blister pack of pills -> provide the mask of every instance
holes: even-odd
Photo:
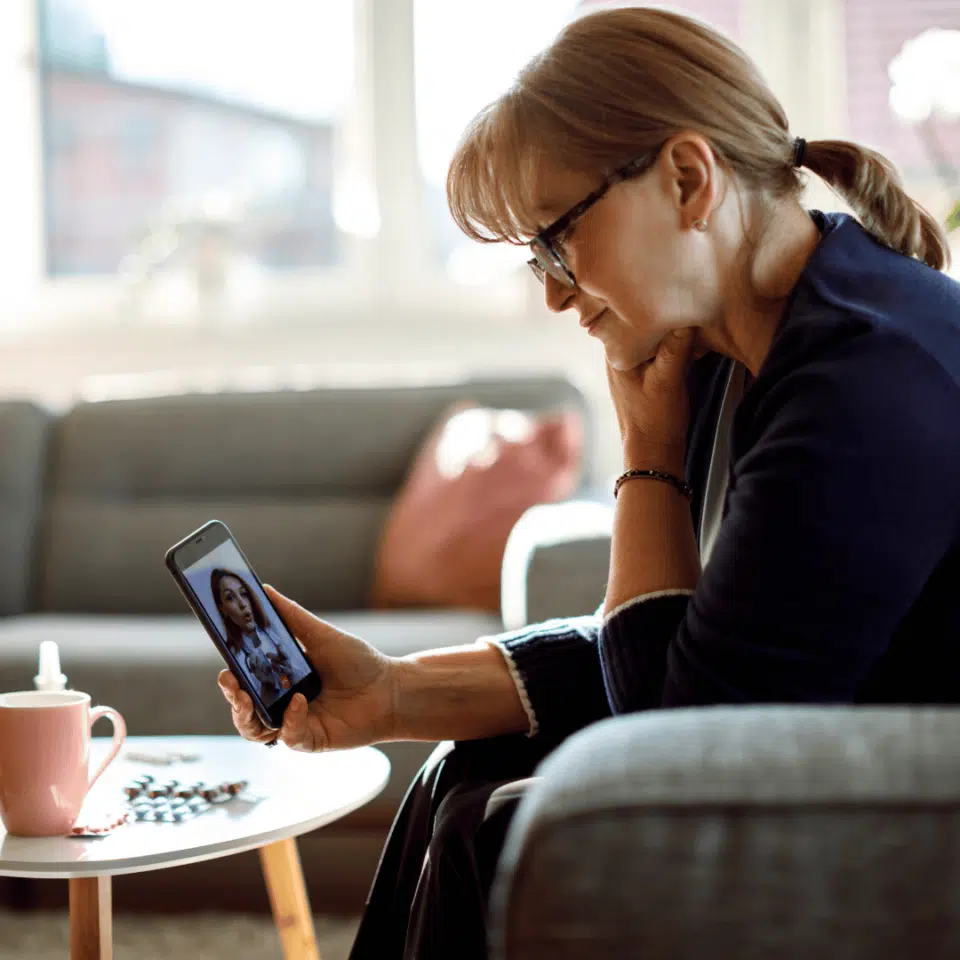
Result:
[[[198,781],[184,783],[174,779],[162,780],[145,773],[129,781],[124,788],[132,820],[140,822],[169,823],[180,823],[204,813],[214,806],[227,802],[241,794],[248,786],[247,780],[218,782]]]

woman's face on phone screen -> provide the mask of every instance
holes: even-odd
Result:
[[[245,632],[254,628],[255,622],[251,601],[246,589],[236,577],[224,576],[219,583],[220,601],[219,605],[222,612],[239,628]]]

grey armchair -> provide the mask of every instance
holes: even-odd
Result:
[[[655,711],[601,721],[569,739],[522,785],[523,798],[510,830],[491,898],[491,956],[503,960],[642,957],[675,960],[827,957],[834,960],[922,957],[926,960],[960,957],[960,708],[763,706]],[[528,595],[513,597],[512,618],[589,613],[601,599],[608,555],[599,514],[564,517],[565,507],[554,507],[527,526],[525,558],[518,537],[510,563],[528,573]],[[544,611],[540,598],[564,595],[568,609]],[[546,591],[545,573],[571,583],[571,590]],[[540,546],[531,535],[535,526],[549,534]]]

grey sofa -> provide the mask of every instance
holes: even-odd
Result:
[[[133,735],[232,734],[231,718],[214,682],[221,661],[162,565],[167,546],[213,516],[228,523],[263,578],[330,620],[393,655],[462,642],[502,629],[501,616],[468,610],[373,611],[365,609],[375,547],[385,512],[427,433],[450,404],[460,400],[532,410],[572,406],[586,413],[583,395],[562,377],[467,381],[426,387],[368,388],[172,396],[82,403],[58,416],[29,403],[0,403],[0,690],[30,689],[40,640],[56,639],[70,686],[122,711]],[[391,781],[381,796],[348,818],[302,839],[300,847],[312,900],[317,910],[356,910],[361,906],[398,802],[432,744],[385,744],[392,767]],[[243,857],[126,878],[113,890],[116,905],[151,904],[171,909],[268,906],[256,858]],[[603,598],[605,558],[593,577],[540,598],[553,613],[587,613]],[[35,905],[63,902],[59,885],[18,881],[0,885],[5,899]],[[527,565],[519,551],[528,549],[523,524],[511,547],[512,566],[522,578]],[[592,479],[589,462],[582,477],[586,486]],[[515,602],[514,617],[527,615]]]
[[[527,787],[508,836],[491,899],[492,958],[513,960],[642,957],[658,960],[900,960],[946,960],[960,956],[960,710],[953,708],[772,707],[666,710],[605,720],[578,733],[547,758]]]

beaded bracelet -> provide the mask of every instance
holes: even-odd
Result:
[[[649,478],[662,481],[670,484],[689,501],[692,497],[692,488],[686,483],[675,475],[654,470],[642,470],[633,469],[623,472],[616,480],[614,486],[614,497],[616,498],[622,485],[629,480],[637,478]]]

